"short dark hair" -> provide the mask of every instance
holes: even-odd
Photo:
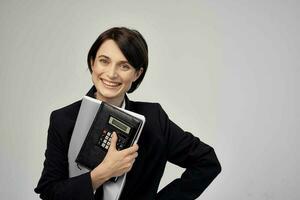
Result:
[[[90,72],[92,73],[91,63],[95,61],[96,55],[98,50],[104,41],[111,39],[116,43],[128,61],[130,65],[131,65],[137,70],[143,67],[143,72],[135,82],[133,82],[131,87],[128,91],[128,94],[132,92],[139,86],[143,79],[145,75],[148,65],[148,47],[146,42],[142,35],[136,30],[123,27],[113,27],[100,34],[89,50],[87,58],[87,62]]]

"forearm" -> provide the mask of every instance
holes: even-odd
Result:
[[[51,176],[45,174],[41,179],[36,189],[35,188],[35,192],[39,193],[41,199],[54,200],[62,200],[71,199],[75,200],[88,199],[93,199],[94,195],[90,177],[90,173],[86,173],[79,176],[60,180],[55,180],[51,178]],[[81,191],[79,192],[73,192],[75,191]]]
[[[92,170],[90,174],[92,186],[94,190],[95,190],[102,185],[108,180],[109,180],[111,176],[110,173],[106,167],[100,164],[99,166]]]
[[[113,177],[117,177],[126,173],[130,170],[134,162],[134,161],[138,154],[137,152],[138,148],[138,144],[134,144],[133,146],[123,150],[119,151],[116,149],[117,137],[116,133],[113,133],[113,137],[112,138],[110,147],[103,161],[95,168],[91,171],[91,180],[93,187],[94,191],[95,190],[105,182],[111,178]]]
[[[198,164],[198,166],[187,168],[180,178],[173,181],[161,190],[158,194],[156,200],[189,200],[196,199],[209,185],[221,171],[221,166],[212,148],[207,154],[203,156],[202,160]]]

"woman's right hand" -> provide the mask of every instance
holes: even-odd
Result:
[[[136,158],[138,155],[137,150],[138,152],[138,146],[139,145],[135,144],[133,146],[123,150],[119,151],[116,148],[117,139],[117,134],[113,131],[111,142],[111,144],[105,157],[103,161],[95,168],[91,171],[91,178],[94,191],[95,190],[106,181],[113,177],[115,177],[120,176],[129,171],[130,171]]]

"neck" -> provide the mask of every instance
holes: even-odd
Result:
[[[105,98],[102,96],[97,92],[96,91],[94,95],[95,97],[95,98],[99,100],[110,104],[118,107],[122,107],[121,106],[124,100],[124,96],[121,98]]]

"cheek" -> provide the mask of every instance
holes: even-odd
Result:
[[[132,81],[128,81],[125,85],[126,85],[125,88],[126,92],[130,89],[132,85]]]
[[[127,75],[123,77],[123,79],[124,83],[129,84],[131,85],[132,83],[132,81],[133,83],[135,79],[133,78],[135,78],[133,74],[125,74]]]
[[[99,76],[99,72],[98,74],[97,70],[93,70],[91,76],[92,80],[94,84],[97,82]]]
[[[132,84],[135,80],[135,76],[130,76],[126,78],[126,79],[127,80],[123,79],[123,82],[126,86],[127,91],[131,88]]]
[[[104,71],[100,68],[102,67],[100,67],[96,65],[97,66],[92,67],[92,76],[98,76],[102,73],[104,73],[101,71]]]
[[[93,83],[95,84],[96,78],[94,77],[96,77],[94,73],[95,72],[92,72],[91,77]]]
[[[92,78],[96,77],[96,73],[94,69],[91,74]]]

